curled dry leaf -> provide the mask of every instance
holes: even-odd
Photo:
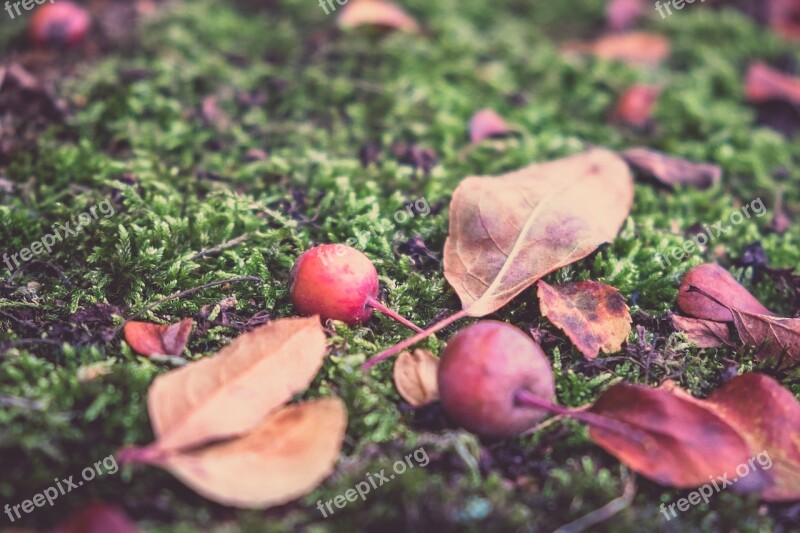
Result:
[[[617,384],[607,389],[588,412],[622,423],[621,429],[616,431],[612,425],[591,426],[589,434],[594,442],[634,470],[644,476],[659,483],[679,488],[694,488],[709,482],[709,476],[718,476],[735,471],[735,467],[751,458],[753,454],[747,441],[722,418],[686,393],[677,394],[672,387],[656,389],[628,384]],[[737,482],[736,488],[746,490],[761,490],[769,483],[758,471]]]
[[[625,162],[609,150],[595,149],[587,152],[552,162],[533,165],[499,177],[469,177],[458,186],[451,201],[449,236],[445,244],[444,255],[445,276],[460,298],[466,315],[479,317],[496,311],[544,275],[586,257],[601,244],[613,240],[627,217],[633,202],[634,190],[631,173]]]
[[[234,440],[208,446],[196,451],[163,455],[148,461],[167,470],[199,494],[218,503],[243,508],[264,508],[285,503],[310,492],[331,473],[339,457],[347,423],[347,414],[343,402],[337,398],[327,398],[301,404],[287,406],[267,417],[261,424],[246,435]]]
[[[654,178],[663,184],[672,187],[679,185],[689,185],[702,190],[707,189],[721,180],[723,170],[717,165],[705,163],[695,163],[645,148],[631,148],[622,153],[623,158],[639,173]]]
[[[745,93],[748,101],[756,103],[772,100],[786,101],[795,105],[800,105],[800,78],[789,76],[761,62],[757,62],[750,65],[746,78],[745,87]]]
[[[695,344],[699,349],[714,348],[725,346],[736,347],[736,341],[733,337],[727,323],[672,315],[671,319],[673,326],[676,330],[684,333],[688,337],[689,341]]]
[[[120,507],[101,504],[91,504],[75,512],[64,522],[55,528],[51,533],[139,533],[139,530]]]
[[[514,132],[513,131],[502,116],[493,110],[489,109],[483,109],[475,114],[470,121],[470,139],[473,144],[478,143],[486,139],[508,135]]]
[[[733,317],[733,321],[740,339],[746,345],[757,349],[756,355],[761,359],[777,359],[786,357],[794,361],[800,360],[800,318],[783,318],[748,312],[730,308]]]
[[[161,451],[182,449],[238,435],[249,430],[268,414],[291,399],[294,394],[305,389],[311,382],[321,366],[326,353],[325,337],[318,316],[307,318],[282,319],[265,325],[240,336],[214,356],[205,358],[158,377],[150,387],[148,395],[148,409],[157,441],[151,446]]]
[[[351,28],[366,25],[406,31],[412,33],[420,33],[420,27],[418,22],[395,3],[388,0],[350,0],[342,10],[337,23],[342,28]]]
[[[574,53],[591,54],[604,59],[620,61],[635,65],[655,66],[664,61],[670,55],[671,47],[668,39],[660,35],[643,32],[631,32],[629,33],[608,35],[590,43],[571,43],[566,45],[564,49],[566,53]]]
[[[703,264],[690,269],[685,276],[679,289],[677,300],[678,307],[686,314],[692,317],[719,322],[732,322],[733,318],[730,308],[758,315],[774,315],[742,286],[723,268],[716,264]],[[707,296],[691,289],[691,286],[699,289],[720,302],[721,304],[714,301]]]
[[[564,331],[580,351],[589,359],[595,359],[601,350],[606,353],[618,352],[630,333],[632,320],[623,296],[613,287],[592,281],[586,281],[553,287],[540,280],[538,286],[541,313],[552,323]]]
[[[438,390],[437,374],[439,359],[428,350],[418,349],[412,353],[407,351],[400,354],[395,362],[393,373],[394,381],[398,391],[405,401],[414,407],[420,407],[437,401],[439,397]]]
[[[142,322],[129,322],[125,324],[124,329],[125,340],[136,353],[148,357],[156,355],[163,355],[180,356],[185,348],[194,322],[192,318],[187,318],[178,323],[166,325],[160,325]]]
[[[620,98],[616,105],[612,115],[613,122],[620,122],[638,128],[645,128],[649,123],[661,93],[661,88],[648,85],[638,84],[626,90]]]

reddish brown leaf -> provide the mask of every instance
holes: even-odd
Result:
[[[694,343],[700,349],[715,348],[723,346],[736,346],[736,341],[732,336],[729,328],[726,323],[707,320],[684,317],[677,315],[672,315],[672,323],[675,329],[686,334],[690,342]]]
[[[631,148],[622,153],[623,158],[639,173],[656,179],[660,182],[671,187],[679,185],[689,185],[702,190],[707,189],[719,182],[722,176],[722,169],[717,165],[705,163],[694,163],[683,159],[672,157],[656,151],[645,148]]]
[[[340,28],[351,28],[366,25],[406,31],[412,33],[418,33],[421,29],[416,20],[409,15],[398,5],[388,0],[350,0],[341,11],[338,21]]]
[[[470,122],[470,137],[473,144],[490,138],[510,135],[513,131],[506,122],[505,119],[493,110],[489,109],[485,109],[476,113],[472,118]]]
[[[129,322],[125,324],[124,331],[125,340],[136,353],[148,357],[156,355],[165,355],[180,356],[186,345],[194,322],[192,318],[187,318],[178,323],[167,325],[160,325],[142,322]]]
[[[597,149],[553,162],[533,165],[499,177],[471,177],[464,180],[455,191],[450,207],[450,234],[445,244],[444,257],[445,276],[460,298],[466,314],[477,317],[496,311],[544,275],[586,257],[602,243],[612,241],[627,217],[633,201],[633,180],[627,165],[615,154],[606,150]]]
[[[750,64],[745,83],[745,92],[748,101],[757,103],[772,100],[782,100],[800,106],[800,78],[789,76],[760,62]]]
[[[185,453],[174,453],[153,458],[150,462],[167,470],[199,494],[221,504],[244,508],[265,508],[285,503],[308,493],[330,474],[339,457],[347,423],[347,414],[343,402],[337,398],[326,398],[319,400],[285,407],[268,417],[257,427],[245,436],[219,444],[213,444],[199,450]]]
[[[800,360],[800,318],[783,318],[747,312],[731,307],[730,310],[733,316],[733,321],[740,339],[746,345],[757,349],[756,355],[762,359],[777,359],[785,357],[796,361]]]
[[[148,393],[148,408],[153,428],[158,440],[152,446],[160,450],[177,450],[242,434],[256,425],[268,414],[292,398],[294,394],[305,389],[317,373],[326,354],[325,338],[318,316],[307,318],[283,319],[267,324],[240,336],[214,356],[205,358],[158,377],[152,384]]]
[[[677,299],[677,303],[682,312],[692,317],[720,322],[728,322],[733,321],[733,315],[728,307],[753,314],[774,316],[772,312],[767,309],[729,274],[725,269],[715,264],[704,264],[693,268],[686,274],[680,287]],[[691,287],[696,287],[724,304],[720,305],[698,292],[690,290]]]
[[[119,507],[102,504],[91,504],[75,512],[64,522],[53,530],[52,533],[139,533],[139,529]]]
[[[400,354],[395,362],[393,376],[395,384],[402,398],[415,408],[437,401],[439,397],[438,390],[437,371],[440,360],[427,350],[417,349],[412,353],[407,351]]]
[[[552,323],[564,331],[580,351],[589,359],[595,359],[601,350],[606,353],[618,352],[631,331],[631,317],[624,299],[615,288],[593,281],[586,281],[553,287],[540,280],[538,286],[541,313]]]
[[[623,31],[628,30],[633,27],[637,20],[643,16],[645,12],[645,4],[643,0],[609,0],[606,9],[606,18],[609,29],[616,31]]]
[[[594,55],[607,60],[616,60],[636,65],[654,66],[664,61],[670,54],[671,46],[668,39],[660,35],[642,32],[633,32],[629,33],[608,35],[590,43],[569,43],[563,48],[567,53],[574,52]]]
[[[751,465],[766,473],[771,483],[761,492],[761,498],[770,501],[792,501],[800,499],[800,402],[791,393],[770,377],[756,373],[749,373],[735,378],[710,395],[707,402],[716,413],[743,435],[748,442],[753,456],[766,451],[766,455],[759,455],[757,463]]]
[[[627,124],[636,128],[643,128],[647,126],[652,116],[661,93],[660,88],[653,86],[638,84],[627,89],[620,98],[615,107],[612,117],[613,121]]]
[[[589,433],[593,441],[638,473],[661,484],[681,488],[694,488],[709,482],[709,477],[733,472],[737,466],[751,458],[753,454],[747,441],[721,417],[686,394],[678,394],[670,387],[657,389],[627,384],[617,384],[608,389],[588,411],[622,424],[622,430],[614,430],[612,426],[592,426]],[[760,472],[755,472],[736,485],[739,490],[761,490],[768,482]]]

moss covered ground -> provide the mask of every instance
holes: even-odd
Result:
[[[723,166],[723,182],[707,191],[637,184],[635,206],[618,239],[589,258],[545,278],[549,283],[591,278],[618,287],[630,303],[636,326],[624,352],[588,363],[540,314],[533,289],[492,317],[542,334],[557,377],[558,401],[574,407],[589,402],[612,383],[623,381],[654,385],[669,377],[702,397],[736,372],[761,369],[800,395],[800,371],[775,371],[744,350],[696,350],[658,320],[673,309],[680,275],[693,265],[719,260],[769,307],[790,317],[799,309],[766,277],[756,282],[734,263],[747,245],[760,240],[773,267],[800,265],[800,225],[779,236],[767,231],[777,194],[790,214],[800,215],[800,142],[759,123],[756,110],[744,102],[743,79],[748,62],[758,59],[786,67],[800,63],[800,51],[736,9],[697,4],[663,20],[653,17],[644,27],[670,37],[674,51],[664,66],[647,70],[590,58],[565,57],[558,48],[565,40],[593,38],[602,32],[604,1],[408,0],[403,5],[427,27],[425,36],[338,31],[315,1],[194,1],[164,4],[100,52],[58,51],[46,61],[59,73],[53,87],[67,105],[63,122],[35,125],[3,160],[0,217],[2,252],[16,252],[82,212],[108,199],[115,210],[57,246],[47,258],[12,272],[0,265],[0,502],[16,503],[128,444],[152,441],[145,396],[153,378],[171,366],[134,355],[115,328],[126,318],[172,293],[225,279],[254,275],[262,280],[221,285],[163,303],[143,316],[160,324],[194,316],[199,324],[184,354],[192,360],[214,352],[245,329],[269,319],[294,315],[287,294],[289,269],[298,255],[316,243],[343,242],[423,197],[432,209],[366,241],[364,250],[380,271],[383,301],[418,324],[428,324],[460,307],[443,277],[440,257],[447,231],[449,196],[463,177],[499,173],[600,145],[617,149],[639,144]],[[265,512],[233,510],[202,499],[163,470],[127,466],[26,517],[23,526],[47,528],[94,499],[119,504],[147,531],[550,531],[620,497],[632,472],[590,442],[582,425],[560,420],[510,442],[483,442],[449,424],[437,405],[414,411],[401,401],[391,381],[391,364],[382,364],[366,376],[358,368],[365,358],[408,336],[407,330],[379,316],[360,328],[330,323],[332,354],[305,398],[337,394],[346,401],[350,420],[343,455],[334,475],[304,499]],[[797,531],[800,513],[796,504],[769,504],[727,491],[667,522],[658,507],[686,494],[637,478],[634,502],[595,530],[602,531]],[[769,216],[748,219],[701,253],[662,268],[654,255],[682,243],[692,224],[717,222],[759,197],[770,210]],[[431,460],[324,520],[315,507],[423,445]],[[620,94],[637,80],[664,86],[653,127],[643,133],[609,123],[608,116]],[[518,127],[519,136],[467,150],[467,124],[474,111],[493,107]],[[0,43],[9,62],[27,54],[23,23],[2,20]],[[107,361],[109,373],[89,381],[79,379],[81,367]],[[197,254],[240,237],[245,240],[219,251]],[[431,338],[422,345],[438,351],[442,342]]]

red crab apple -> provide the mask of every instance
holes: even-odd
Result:
[[[297,260],[290,274],[290,291],[293,304],[301,314],[310,315],[318,314],[324,319],[328,318],[342,321],[350,325],[362,324],[371,317],[375,309],[415,331],[422,331],[417,326],[386,307],[377,300],[378,290],[378,274],[373,264],[363,253],[349,246],[338,244],[326,244],[311,249],[303,253]]]
[[[40,45],[73,45],[79,43],[85,36],[91,24],[91,17],[88,11],[75,3],[64,0],[59,0],[55,3],[50,2],[36,9],[30,22],[30,33],[33,40]]]
[[[499,321],[481,321],[460,331],[448,343],[442,355],[438,371],[439,394],[443,407],[452,419],[466,429],[481,436],[494,438],[515,436],[534,426],[548,411],[520,401],[521,394],[540,399],[544,405],[550,404],[555,393],[554,379],[550,364],[541,348],[526,334],[514,326]]]

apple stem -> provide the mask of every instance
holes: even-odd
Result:
[[[592,426],[628,436],[639,443],[644,441],[642,432],[639,431],[627,424],[618,420],[588,412],[584,410],[568,408],[556,405],[548,401],[537,396],[531,392],[525,389],[517,391],[515,398],[517,404],[544,410],[554,414],[568,416]]]
[[[432,335],[456,321],[460,319],[468,316],[466,311],[462,310],[444,319],[427,329],[422,331],[408,339],[372,357],[361,365],[362,370],[367,371],[375,365],[380,362],[391,357],[415,344],[420,341]]]
[[[373,308],[383,314],[418,333],[424,331],[419,327],[393,310],[387,307],[374,297],[369,296],[367,300],[366,305]]]

